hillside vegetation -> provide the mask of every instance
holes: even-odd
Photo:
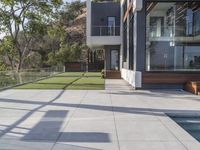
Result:
[[[15,70],[19,71],[25,69],[37,68],[41,68],[48,67],[56,65],[63,65],[67,62],[78,61],[87,61],[88,49],[86,45],[86,36],[85,32],[86,26],[86,3],[79,1],[75,1],[71,3],[63,3],[62,0],[49,1],[36,3],[31,0],[22,1],[16,0],[10,0],[8,1],[0,1],[0,6],[2,6],[0,10],[0,35],[6,35],[0,41],[0,71],[7,70]]]

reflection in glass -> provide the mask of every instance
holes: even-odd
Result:
[[[146,67],[147,71],[196,71],[196,70],[200,71],[200,2],[148,2],[146,9]]]
[[[108,17],[108,35],[113,36],[115,35],[115,17]]]
[[[111,50],[111,70],[119,70],[119,54],[118,50]]]

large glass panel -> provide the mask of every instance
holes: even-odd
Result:
[[[119,70],[119,51],[117,50],[111,50],[111,70]]]
[[[200,16],[200,11],[196,11],[195,13],[194,11],[194,34],[199,35],[200,35],[200,18],[199,20]]]
[[[115,17],[108,17],[108,35],[113,36],[115,35]]]
[[[200,71],[200,2],[148,2],[146,6],[146,70],[149,71]]]

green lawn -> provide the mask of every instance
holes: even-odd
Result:
[[[104,79],[101,78],[101,73],[89,73],[73,72],[71,73],[64,73],[53,76],[47,79],[42,80],[32,83],[31,83],[16,87],[16,89],[61,89],[68,90],[66,89],[73,90],[103,90],[104,88]]]

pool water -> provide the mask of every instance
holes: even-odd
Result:
[[[192,136],[200,142],[200,116],[194,116],[196,117],[192,116],[170,116],[172,119],[184,129]]]

